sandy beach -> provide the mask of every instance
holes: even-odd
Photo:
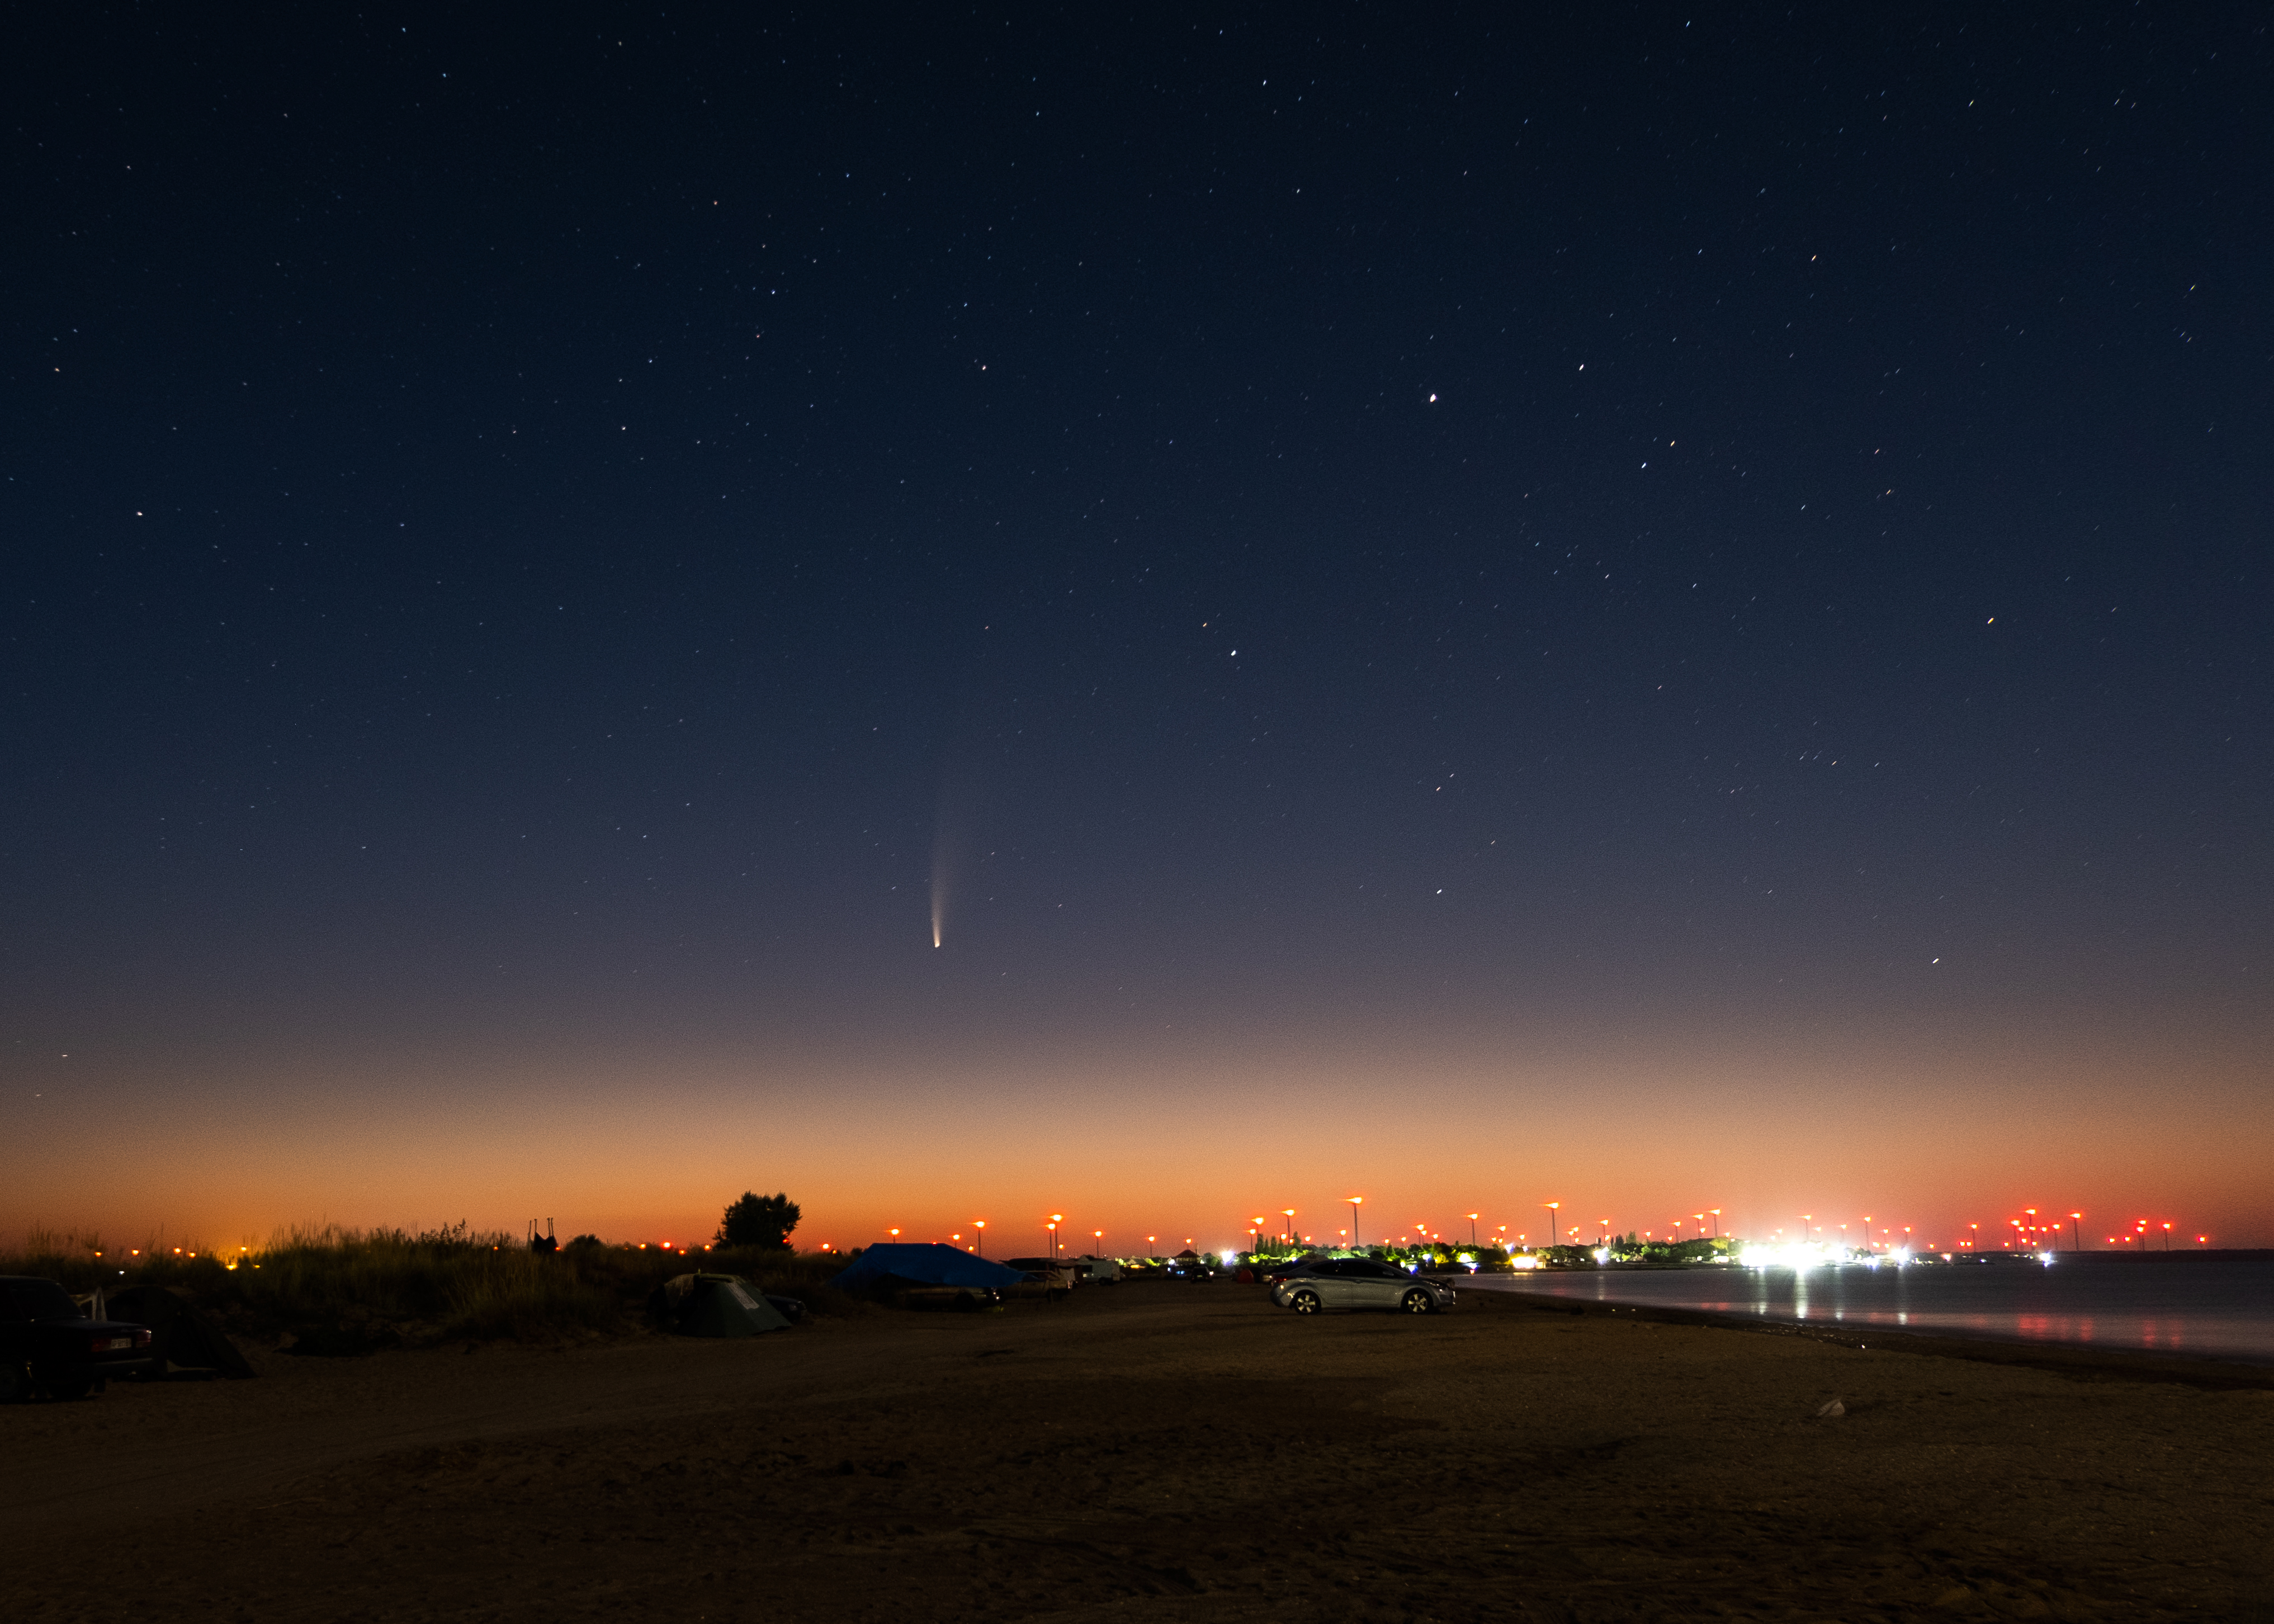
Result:
[[[1452,1315],[1290,1317],[1246,1287],[1144,1282],[974,1317],[873,1312],[740,1343],[641,1338],[550,1350],[502,1346],[324,1360],[252,1350],[261,1380],[120,1387],[91,1402],[0,1410],[0,1527],[7,1530],[11,1620],[109,1620],[146,1610],[184,1620],[1200,1620],[2274,1618],[2274,1378],[2264,1372],[2120,1370],[2084,1357],[2022,1362],[1829,1342],[1468,1293]]]

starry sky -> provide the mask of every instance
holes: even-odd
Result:
[[[2274,1244],[2274,1209],[2254,1153],[2274,1131],[2269,634],[2270,39],[2257,11],[2091,6],[1852,14],[1668,8],[563,9],[541,16],[72,8],[34,19],[7,62],[0,846],[0,1235],[38,1222],[233,1240],[284,1222],[472,1223],[698,1238],[745,1187],[801,1199],[806,1242],[1068,1229],[1221,1244],[1290,1205],[1330,1235],[1353,1192],[1392,1230],[1481,1222],[1540,1237],[1545,1200],[1640,1229],[1715,1205],[1739,1230],[1872,1212],[1932,1237],[2038,1206]]]

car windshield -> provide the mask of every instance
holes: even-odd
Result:
[[[22,1320],[72,1320],[84,1317],[61,1286],[48,1281],[18,1281],[7,1282],[4,1288],[5,1318]]]

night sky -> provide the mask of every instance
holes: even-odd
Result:
[[[700,1239],[742,1189],[788,1191],[811,1244],[972,1233],[1032,1249],[1050,1211],[1111,1247],[1239,1239],[1258,1213],[1330,1237],[1364,1192],[1367,1227],[1545,1230],[1540,1204],[1641,1229],[1716,1206],[1737,1230],[1890,1221],[1936,1239],[2039,1207],[2274,1243],[2269,566],[2274,42],[2259,8],[1904,8],[1877,13],[1570,7],[892,11],[52,11],[8,51],[0,706],[0,1233],[40,1222],[235,1241],[285,1222],[472,1223]]]

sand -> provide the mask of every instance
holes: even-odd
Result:
[[[115,1620],[1226,1620],[2274,1618],[2274,1391],[2247,1373],[2237,1387],[2109,1377],[2090,1360],[2052,1370],[1596,1312],[1577,1316],[1474,1292],[1445,1317],[1284,1315],[1255,1288],[1143,1282],[975,1317],[877,1312],[732,1344],[645,1337],[558,1350],[502,1347],[314,1361],[252,1350],[260,1381],[119,1387],[88,1402],[0,1409],[0,1617],[14,1621]]]

